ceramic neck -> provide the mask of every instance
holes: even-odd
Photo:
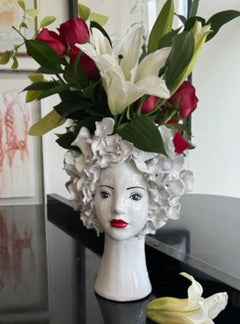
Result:
[[[141,238],[135,237],[125,240],[118,241],[113,239],[107,235],[105,235],[104,253],[102,258],[100,267],[95,285],[95,290],[99,295],[108,299],[119,301],[127,301],[141,299],[147,296],[151,291],[151,287],[146,266],[145,255],[145,237]]]

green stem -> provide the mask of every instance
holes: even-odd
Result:
[[[124,115],[124,111],[120,116],[119,120],[118,121],[117,125],[118,127],[121,123]]]
[[[150,112],[145,115],[148,115],[149,116],[155,113],[162,105],[166,100],[167,99],[160,99],[158,103],[154,109]]]
[[[13,29],[25,40],[26,40],[25,36],[14,26],[12,26]]]
[[[65,84],[65,82],[62,77],[58,74],[57,75],[57,76],[62,83]]]
[[[167,117],[167,118],[161,122],[164,124],[168,123],[170,119],[171,120],[173,118],[176,113],[176,111],[174,111],[168,116]]]

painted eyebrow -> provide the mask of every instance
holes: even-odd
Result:
[[[101,185],[98,187],[107,187],[113,190],[114,188],[112,186],[106,185]]]
[[[132,186],[134,187],[129,187],[125,190],[138,189],[136,188],[140,189],[145,190],[145,188],[138,186]]]

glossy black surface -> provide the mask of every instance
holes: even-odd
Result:
[[[103,324],[138,324],[151,323],[146,317],[146,305],[151,299],[161,296],[167,296],[186,297],[186,293],[189,282],[177,274],[181,271],[185,271],[193,275],[204,286],[204,297],[220,291],[227,291],[229,295],[228,308],[215,319],[216,324],[240,324],[239,269],[239,243],[240,238],[238,234],[240,230],[238,212],[240,205],[239,199],[227,200],[223,197],[187,196],[183,199],[181,220],[169,223],[154,237],[147,237],[146,254],[149,272],[153,287],[153,293],[147,299],[131,303],[118,303],[105,300],[94,293],[94,283],[103,247],[103,237],[97,238],[94,231],[86,230],[80,222],[78,213],[74,212],[69,203],[59,197],[53,196],[49,198],[47,209],[43,206],[26,206],[0,207],[0,323],[23,324]]]

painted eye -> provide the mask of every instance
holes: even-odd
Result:
[[[135,193],[131,195],[130,194],[130,199],[133,199],[131,200],[137,201],[141,200],[142,196],[139,194]]]
[[[108,192],[102,191],[100,192],[100,196],[102,199],[106,199],[110,197],[110,194]]]

